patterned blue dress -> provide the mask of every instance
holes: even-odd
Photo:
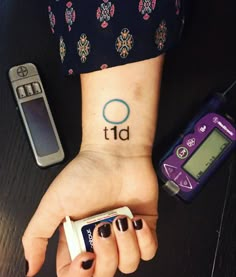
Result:
[[[84,73],[105,69],[111,67],[144,60],[155,57],[165,52],[179,41],[182,31],[184,23],[184,5],[183,0],[76,0],[67,1],[63,0],[50,0],[48,7],[48,12],[51,31],[54,35],[58,43],[58,52],[63,68],[64,73],[68,75]]]

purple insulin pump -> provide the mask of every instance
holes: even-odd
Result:
[[[166,155],[161,160],[159,166],[159,175],[164,182],[163,188],[171,195],[175,195],[186,202],[190,202],[197,194],[206,183],[209,178],[219,167],[223,162],[234,150],[236,146],[236,132],[235,125],[231,119],[217,112],[225,100],[224,95],[218,94],[211,98],[208,102],[194,119],[192,120],[183,133],[172,146]]]

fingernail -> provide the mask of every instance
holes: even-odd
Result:
[[[128,228],[128,221],[126,217],[122,218],[118,218],[116,221],[116,225],[118,229],[118,230],[123,232],[127,230]]]
[[[91,268],[93,264],[93,260],[91,260],[93,259],[82,262],[82,268],[85,270],[87,270]]]
[[[142,219],[138,219],[138,220],[133,221],[133,226],[135,230],[141,230],[143,228],[143,224]]]
[[[25,260],[25,273],[26,277],[29,270],[29,265],[27,260]]]
[[[101,226],[98,228],[98,233],[100,237],[106,238],[110,236],[111,234],[111,228],[110,224],[105,224]]]

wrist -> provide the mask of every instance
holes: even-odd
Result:
[[[152,151],[152,145],[144,144],[126,143],[124,144],[119,142],[113,143],[87,143],[86,141],[82,141],[82,143],[80,149],[80,153],[83,152],[92,152],[110,155],[112,156],[123,157],[150,157],[151,159]]]
[[[160,82],[163,61],[163,57],[156,58],[137,63],[130,64],[120,67],[116,67],[104,70],[81,75],[82,101],[82,140],[81,151],[100,151],[106,153],[112,153],[120,156],[151,155],[156,127]]]

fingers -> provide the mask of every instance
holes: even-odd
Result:
[[[134,272],[137,268],[140,262],[140,258],[146,261],[151,259],[155,256],[157,249],[157,242],[156,233],[151,230],[145,220],[137,217],[137,218],[130,219],[126,217],[119,217],[113,222],[114,232],[116,237],[119,255],[119,263],[118,268],[124,273],[130,273]]]
[[[100,276],[112,277],[114,276],[117,269],[118,263],[118,250],[117,248],[115,235],[113,230],[111,224],[107,223],[100,223],[95,229],[93,233],[93,238],[94,252],[96,255],[96,265],[94,275],[94,277],[102,277]]]
[[[22,241],[24,249],[25,257],[28,263],[29,268],[27,276],[34,276],[40,269],[44,261],[48,240],[53,234],[63,218],[62,214],[59,209],[58,202],[56,194],[49,190],[44,196],[41,201],[39,206],[29,224],[23,236]]]
[[[153,236],[153,232],[150,229],[146,222],[143,219],[139,218],[134,218],[133,221],[133,225],[136,232],[136,235],[139,246],[141,259],[145,261],[147,261],[151,259],[155,256],[157,249],[158,245],[157,243],[156,232]]]
[[[86,252],[87,253],[83,253],[75,258],[72,262],[66,265],[58,271],[57,276],[60,277],[92,277],[93,275],[94,268],[95,264],[94,260],[94,256],[92,253]]]
[[[94,253],[85,252],[77,257],[71,263],[71,261],[63,228],[60,228],[60,234],[57,257],[57,272],[59,277],[68,277],[72,276],[85,277],[104,277],[102,276],[111,277],[115,275],[117,268],[122,272],[127,274],[136,271],[140,261],[140,258],[144,260],[148,260],[154,257],[157,249],[157,241],[156,237],[144,219],[136,217],[132,220],[124,216],[118,216],[112,224],[104,222],[97,225],[93,233],[93,239]],[[88,265],[87,270],[83,267]]]
[[[70,257],[64,232],[62,225],[59,229],[60,233],[58,246],[57,257],[57,276],[60,277],[92,277],[93,275],[94,270],[95,266],[95,254],[93,253],[86,252],[79,255],[78,255],[72,262]]]
[[[94,231],[93,236],[94,253],[96,254],[96,265],[94,273],[94,277],[99,277],[104,276],[109,277],[113,277],[118,266],[120,271],[126,274],[135,272],[140,262],[140,258],[144,260],[149,260],[154,257],[157,249],[157,243],[156,234],[154,234],[147,224],[144,219],[139,218],[135,218],[132,220],[124,216],[120,216],[115,219],[111,226],[109,223],[102,223],[97,226]]]
[[[131,219],[130,219],[126,217],[119,217],[113,222],[113,226],[116,237],[119,254],[119,264],[118,266],[121,272],[126,273],[130,273],[134,272],[137,268],[139,264],[140,260],[140,251],[137,239],[134,228],[133,227]]]

